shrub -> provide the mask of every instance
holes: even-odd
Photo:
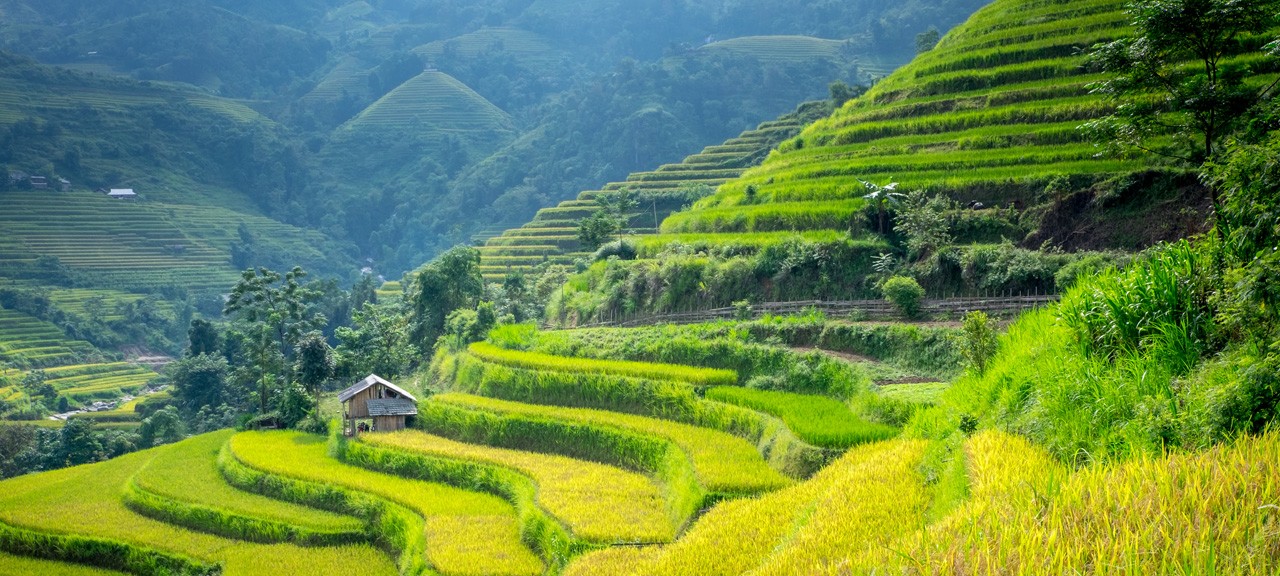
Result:
[[[997,348],[997,337],[994,329],[990,326],[988,317],[983,311],[971,311],[966,314],[963,323],[963,329],[961,343],[961,352],[965,359],[967,366],[973,370],[980,376],[985,374],[988,361],[995,355]]]
[[[638,251],[634,243],[628,240],[618,240],[601,245],[595,252],[593,256],[593,260],[605,260],[611,257],[616,257],[621,260],[635,260],[638,254]]]
[[[921,302],[926,292],[914,278],[902,276],[894,276],[885,281],[882,287],[882,291],[886,300],[892,302],[902,315],[907,318],[914,318],[919,315]]]

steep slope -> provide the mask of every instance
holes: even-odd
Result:
[[[606,184],[601,190],[582,191],[575,200],[564,201],[555,207],[540,209],[531,221],[518,228],[506,230],[496,237],[487,238],[481,250],[482,258],[481,269],[487,281],[501,280],[505,274],[528,271],[541,262],[566,264],[590,254],[580,250],[576,223],[599,209],[598,195],[627,189],[635,193],[636,207],[629,217],[627,234],[652,233],[661,220],[706,192],[736,176],[762,159],[766,153],[780,142],[795,135],[805,124],[826,114],[828,109],[821,101],[803,105],[794,112],[760,125],[718,145],[710,146],[678,163],[663,165],[652,171],[633,173],[625,181]]]
[[[515,132],[509,115],[453,77],[439,71],[427,70],[398,86],[337,129],[321,154],[327,165],[343,179],[363,179],[373,171],[383,176],[411,174],[424,169],[424,163],[443,167],[446,171],[455,172],[473,159],[485,156],[511,139]]]
[[[714,219],[715,210],[736,207],[744,211],[768,211],[823,202],[858,200],[864,192],[859,179],[881,184],[896,181],[904,190],[921,189],[945,193],[959,200],[999,204],[1030,205],[1053,177],[1066,176],[1078,187],[1147,166],[1141,158],[1103,159],[1078,125],[1109,111],[1111,105],[1089,92],[1088,84],[1101,78],[1086,67],[1083,52],[1096,43],[1113,39],[1127,32],[1127,18],[1119,1],[1081,2],[996,2],[945,36],[935,49],[922,55],[823,122],[817,122],[792,141],[783,144],[760,168],[750,171],[689,211],[664,223],[663,232],[721,231]]]
[[[657,235],[637,238],[641,261],[596,265],[559,294],[551,309],[553,317],[588,319],[639,311],[667,311],[677,303],[686,308],[726,306],[739,298],[763,301],[880,297],[871,260],[890,255],[899,263],[907,251],[893,228],[893,202],[883,210],[868,203],[866,182],[883,187],[897,182],[897,192],[922,191],[954,200],[941,216],[957,241],[954,250],[931,252],[930,268],[916,271],[928,290],[948,293],[1056,291],[1055,272],[1079,255],[1017,251],[1009,242],[1034,249],[1047,242],[1073,249],[1133,249],[1203,230],[1207,205],[1204,189],[1174,169],[1161,174],[1154,159],[1136,155],[1107,156],[1080,125],[1111,112],[1114,105],[1089,89],[1102,76],[1087,64],[1087,49],[1130,31],[1123,3],[1115,0],[1076,2],[999,0],[944,36],[938,45],[774,150],[759,166],[721,184],[716,193],[663,220]],[[1098,232],[1089,225],[1101,215],[1114,230]],[[1083,214],[1063,214],[1076,204],[1089,206]],[[1081,231],[1092,231],[1093,239],[1078,239]]]
[[[41,257],[57,258],[52,267],[67,266],[83,287],[123,288],[144,293],[170,287],[205,292],[226,290],[244,266],[258,264],[280,267],[297,263],[326,274],[346,274],[355,267],[340,246],[319,234],[274,219],[302,220],[306,171],[284,128],[242,104],[185,88],[96,76],[38,65],[18,57],[0,54],[0,157],[11,172],[0,184],[5,199],[0,208],[0,277],[52,279],[36,265]],[[109,199],[93,189],[130,188],[137,193],[137,201]],[[252,262],[232,261],[232,244],[253,251]],[[26,176],[43,177],[49,187],[38,186]],[[62,191],[57,178],[68,180]]]

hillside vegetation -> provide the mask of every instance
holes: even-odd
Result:
[[[981,10],[911,62],[778,147],[759,165],[717,186],[716,193],[663,220],[656,235],[639,234],[634,241],[639,260],[599,263],[571,280],[550,305],[550,316],[569,325],[637,314],[727,306],[733,301],[879,298],[881,282],[894,274],[914,275],[930,295],[1053,293],[1065,289],[1074,277],[1073,261],[1085,267],[1121,260],[1116,254],[1088,254],[1087,250],[1133,250],[1203,231],[1209,195],[1186,168],[1138,150],[1111,156],[1082,125],[1116,111],[1118,105],[1092,87],[1107,76],[1088,60],[1088,48],[1128,35],[1133,29],[1121,2],[996,2]],[[1273,66],[1249,41],[1230,65],[1251,67],[1260,87],[1274,76]],[[1175,142],[1172,134],[1158,132],[1146,146],[1161,149]],[[941,241],[919,236],[921,230],[935,230]]]
[[[625,234],[652,232],[662,219],[754,165],[779,143],[795,134],[805,125],[827,112],[821,102],[804,104],[794,112],[760,125],[718,145],[709,146],[679,163],[662,165],[655,170],[630,174],[625,181],[609,183],[598,190],[580,192],[577,199],[563,202],[554,207],[540,209],[529,223],[487,239],[481,249],[481,269],[486,281],[501,280],[510,274],[528,273],[541,263],[568,264],[579,258],[587,257],[594,248],[582,246],[578,234],[578,223],[602,207],[597,199],[602,195],[628,190],[634,203],[625,215]]]

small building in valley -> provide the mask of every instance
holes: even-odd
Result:
[[[338,398],[343,408],[343,424],[344,434],[354,436],[361,432],[374,431],[380,432],[401,430],[406,428],[409,418],[417,415],[416,397],[379,376],[372,374],[339,393]]]
[[[134,190],[130,188],[124,189],[111,189],[107,194],[108,198],[119,199],[136,199],[137,195]]]
[[[39,190],[47,189],[49,184],[47,177],[43,176],[34,175],[29,177],[29,181],[32,189],[41,189]]]

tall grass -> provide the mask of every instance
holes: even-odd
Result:
[[[1145,455],[1120,464],[1087,468],[1068,474],[1047,454],[1019,438],[997,432],[984,432],[972,438],[966,446],[973,477],[973,496],[947,518],[876,553],[853,559],[848,565],[855,571],[871,567],[910,574],[970,572],[1042,574],[1100,570],[1137,574],[1271,574],[1280,569],[1280,540],[1274,531],[1280,516],[1273,504],[1280,496],[1280,440],[1274,433],[1240,439],[1198,454]]]
[[[1059,309],[1062,318],[1086,353],[1112,358],[1122,354],[1155,348],[1155,352],[1173,364],[1175,374],[1185,373],[1198,360],[1213,328],[1212,311],[1209,306],[1211,258],[1207,251],[1194,247],[1186,240],[1154,249],[1123,271],[1109,270],[1081,284],[1065,296]]]

